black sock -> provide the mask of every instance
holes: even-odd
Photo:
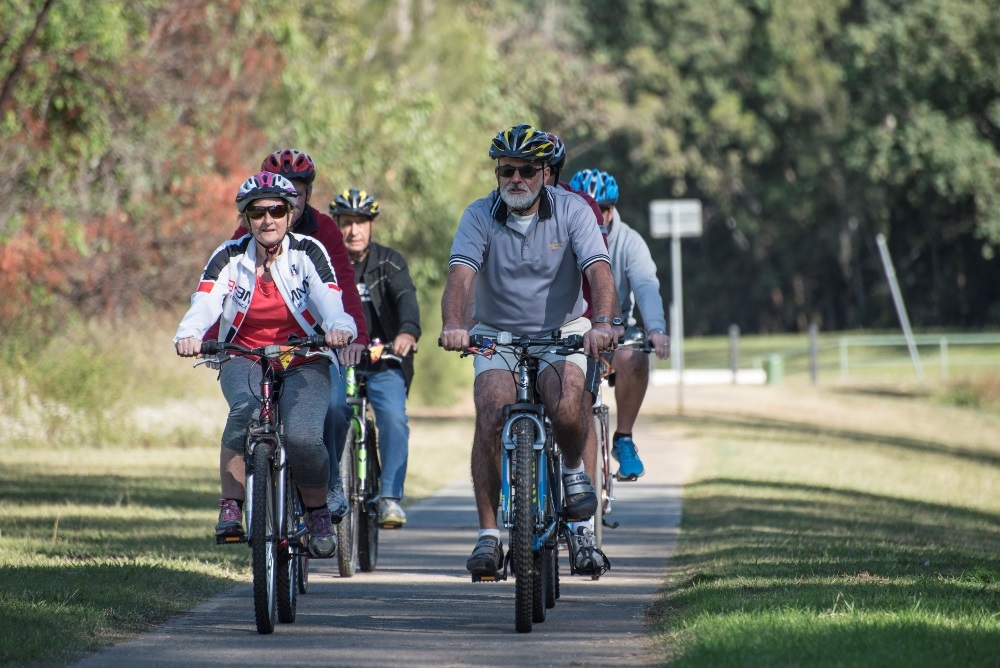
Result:
[[[306,507],[306,512],[311,513],[317,510],[328,508],[327,507],[326,503],[322,505],[317,507]]]
[[[613,436],[613,440],[618,440],[619,438],[626,437],[631,437],[631,432],[625,433],[621,433],[623,432],[616,431]]]

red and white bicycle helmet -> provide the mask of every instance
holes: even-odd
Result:
[[[273,198],[286,200],[290,207],[295,207],[298,193],[290,181],[281,175],[268,171],[263,171],[249,178],[240,186],[235,201],[239,212],[243,213],[254,200]]]
[[[261,170],[279,174],[287,179],[303,180],[307,183],[312,183],[316,175],[316,167],[314,161],[307,153],[293,149],[283,149],[274,152],[266,157],[261,164]]]

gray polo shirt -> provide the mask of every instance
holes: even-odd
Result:
[[[545,186],[541,197],[536,221],[523,234],[509,219],[508,209],[496,191],[470,205],[463,213],[453,243],[449,265],[462,264],[477,271],[474,314],[476,320],[516,334],[533,334],[551,331],[583,315],[588,306],[582,295],[582,272],[596,262],[611,263],[599,226],[594,225],[594,213],[585,200],[574,193]]]

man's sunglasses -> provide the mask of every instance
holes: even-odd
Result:
[[[504,178],[512,178],[516,171],[524,179],[531,179],[539,172],[544,169],[541,167],[536,167],[529,165],[524,165],[517,167],[510,165],[505,165],[498,167],[498,174]]]
[[[252,220],[262,220],[265,214],[269,214],[272,219],[280,219],[285,217],[289,213],[289,208],[287,204],[279,204],[266,207],[248,207],[245,212],[248,218]]]

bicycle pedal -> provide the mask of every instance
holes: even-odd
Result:
[[[240,535],[217,535],[216,538],[217,545],[232,544],[246,543],[247,539],[245,534]]]
[[[634,474],[628,476],[622,477],[617,474],[615,476],[615,480],[622,482],[633,482],[638,480],[638,476]]]
[[[403,528],[404,524],[396,522],[387,522],[379,524],[380,528],[388,530],[395,530]]]
[[[498,572],[494,575],[477,575],[473,574],[471,577],[473,583],[478,583],[482,582],[495,583],[506,579],[506,576]]]

